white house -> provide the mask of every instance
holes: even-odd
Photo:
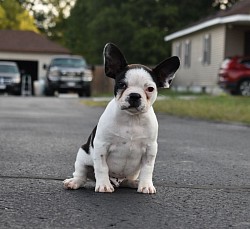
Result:
[[[0,60],[9,61],[15,61],[18,65],[21,71],[25,72],[27,74],[31,75],[33,81],[39,80],[41,77],[45,76],[45,71],[43,68],[43,64],[49,64],[50,60],[53,55],[70,54],[69,50],[50,40],[44,36],[31,31],[26,31],[4,30],[0,30]]]
[[[246,55],[250,56],[250,0],[244,0],[240,1],[228,10],[219,12],[215,15],[209,17],[188,27],[168,35],[164,38],[166,42],[172,42],[172,55],[176,55],[180,57],[181,61],[181,66],[177,73],[173,86],[180,90],[204,91],[209,92],[213,92],[218,89],[217,82],[217,77],[219,66],[226,57],[231,56],[241,56]]]

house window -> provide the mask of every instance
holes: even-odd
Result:
[[[184,53],[184,66],[186,67],[190,67],[191,65],[191,42],[190,40],[186,40],[185,42]]]
[[[206,34],[203,39],[203,64],[209,65],[211,62],[211,36],[210,34]]]
[[[182,46],[181,48],[181,42],[179,42],[176,44],[176,48],[175,52],[176,56],[178,56],[181,60],[181,50]]]

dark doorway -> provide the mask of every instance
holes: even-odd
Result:
[[[11,61],[16,62],[22,74],[27,74],[31,76],[33,82],[37,80],[38,78],[38,61],[29,61],[17,60],[13,60],[3,59],[5,60],[0,59],[3,61]]]
[[[250,31],[247,31],[245,34],[245,40],[244,43],[245,41],[244,47],[245,45],[244,52],[245,56],[250,56]]]
[[[38,80],[38,61],[31,61],[17,60],[1,59],[1,61],[11,61],[16,62],[22,75],[30,75],[32,80],[32,94],[34,94],[34,90],[33,85],[34,87],[34,81]]]

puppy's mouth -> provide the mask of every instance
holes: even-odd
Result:
[[[125,106],[121,106],[121,110],[131,110],[129,109],[139,110],[137,111],[141,110],[139,106],[130,106],[132,105],[127,106],[123,105]]]
[[[136,114],[145,112],[145,106],[141,106],[140,104],[140,106],[136,106],[128,105],[129,106],[124,105],[122,107],[121,105],[121,110],[123,110],[133,114]]]

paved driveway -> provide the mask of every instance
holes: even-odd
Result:
[[[90,108],[81,104],[79,99],[39,98],[0,97],[0,228],[172,228],[250,228],[250,128],[244,126],[224,124],[177,118],[163,115],[158,115],[160,125],[159,142],[159,150],[155,168],[154,180],[157,191],[157,195],[142,195],[131,189],[118,189],[112,194],[102,194],[94,192],[94,184],[90,182],[85,188],[75,191],[63,190],[62,181],[73,173],[73,165],[78,148],[87,138],[103,110],[102,108]]]

